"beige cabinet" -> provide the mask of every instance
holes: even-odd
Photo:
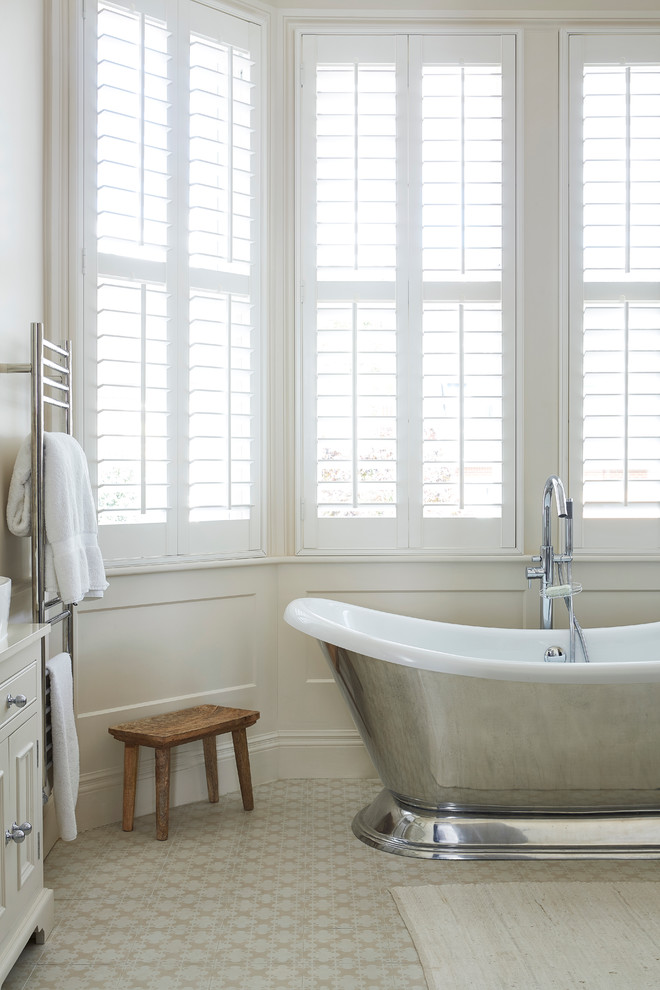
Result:
[[[0,983],[4,980],[32,934],[41,942],[47,938],[53,924],[53,892],[43,887],[43,815],[42,792],[43,764],[43,710],[41,676],[41,640],[48,630],[34,625],[11,625],[8,639],[0,649]]]

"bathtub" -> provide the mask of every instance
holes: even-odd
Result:
[[[448,859],[660,858],[660,623],[584,630],[590,662],[570,663],[543,660],[549,646],[569,651],[567,630],[518,630],[459,625],[400,616],[327,599],[303,598],[289,603],[284,619],[295,628],[318,640],[385,789],[353,818],[353,832],[373,848],[417,858]]]

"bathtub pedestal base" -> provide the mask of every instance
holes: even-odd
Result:
[[[545,814],[494,812],[479,813],[456,810],[436,811],[403,804],[385,788],[374,801],[355,816],[352,826],[354,834],[367,845],[391,853],[415,858],[459,860],[540,859],[597,859],[660,858],[660,810],[637,812],[626,811],[587,813],[574,812]]]

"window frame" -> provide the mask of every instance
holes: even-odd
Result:
[[[589,64],[621,64],[622,60],[643,64],[647,61],[638,49],[653,45],[650,35],[654,36],[657,53],[654,63],[660,66],[660,24],[656,18],[654,25],[647,25],[645,35],[633,24],[618,32],[595,24],[560,31],[560,82],[563,87],[563,132],[560,144],[564,165],[562,187],[564,235],[562,239],[563,257],[561,261],[566,286],[564,318],[564,335],[566,343],[566,359],[564,364],[565,398],[563,405],[565,432],[564,442],[569,482],[574,494],[574,540],[577,553],[599,557],[614,555],[656,556],[660,550],[660,517],[626,518],[619,515],[585,517],[582,490],[583,428],[583,306],[622,302],[650,304],[660,309],[660,292],[657,281],[632,281],[632,292],[626,293],[624,283],[583,281],[581,274],[583,253],[582,230],[582,87],[581,83],[583,67]],[[591,48],[603,52],[597,61],[588,58],[585,47],[591,42]],[[603,289],[600,296],[589,290],[593,284]]]
[[[255,47],[255,85],[259,87],[255,116],[254,172],[258,194],[253,242],[254,248],[251,279],[256,287],[255,309],[253,382],[259,383],[252,389],[253,449],[252,506],[248,522],[221,521],[195,524],[189,522],[184,467],[179,450],[172,462],[174,495],[168,503],[165,541],[151,538],[151,524],[99,526],[99,542],[109,565],[118,567],[264,557],[267,552],[267,392],[268,288],[267,266],[269,169],[267,147],[269,103],[268,70],[269,18],[263,10],[211,0],[162,0],[155,8],[166,8],[168,21],[176,13],[178,28],[187,37],[195,29],[188,12],[195,8],[200,18],[238,24],[240,31],[248,32]],[[83,434],[94,492],[97,484],[95,292],[96,212],[96,184],[89,179],[94,174],[96,151],[95,125],[96,109],[96,49],[95,40],[96,6],[84,14],[80,40],[81,57],[80,78],[87,80],[83,90],[85,97],[79,111],[79,154],[83,207],[80,222],[81,277],[80,292],[81,324],[85,328],[79,364],[83,369],[81,386]],[[176,425],[169,430],[169,437],[186,437],[188,381],[187,334],[189,295],[188,280],[189,264],[182,265],[174,281],[176,298],[170,315],[172,324],[184,321],[184,331],[171,337],[173,355],[168,366],[177,379],[174,388],[184,400],[175,416]],[[179,241],[185,241],[187,229],[186,210],[188,183],[183,167],[186,142],[180,141],[184,151],[174,149],[177,163],[170,173],[180,195],[175,211],[179,213]],[[187,63],[174,44],[175,74],[185,74]],[[170,245],[165,265],[169,269],[178,264]],[[187,135],[187,112],[179,114],[178,122]],[[179,89],[179,107],[186,103],[187,86]],[[152,0],[141,0],[140,9],[152,6]],[[187,249],[183,245],[177,254],[187,259]]]
[[[521,287],[516,276],[519,267],[521,191],[516,175],[520,173],[521,141],[516,119],[521,113],[522,100],[516,84],[520,71],[520,30],[504,20],[499,31],[483,24],[454,28],[442,22],[419,29],[412,20],[378,30],[351,30],[350,24],[319,24],[295,27],[296,68],[295,77],[295,251],[297,415],[296,420],[296,554],[300,556],[372,555],[424,555],[493,556],[519,553],[521,506],[517,491],[522,451],[521,436],[517,413],[522,404],[522,380],[520,374],[520,332],[519,319]],[[309,120],[303,121],[302,87],[310,82],[303,55],[304,37],[338,37],[350,47],[353,40],[393,38],[395,44],[417,43],[421,68],[423,61],[421,52],[427,39],[438,38],[450,45],[463,37],[478,46],[478,39],[499,39],[503,44],[502,64],[510,71],[504,83],[509,110],[513,115],[509,132],[511,140],[508,231],[513,279],[501,291],[509,306],[509,325],[502,337],[508,350],[505,360],[512,385],[509,401],[510,448],[502,463],[508,475],[508,502],[505,495],[497,539],[492,538],[491,520],[475,518],[440,521],[422,519],[421,500],[416,518],[407,516],[405,508],[390,527],[392,534],[386,542],[378,532],[380,520],[338,520],[346,530],[355,529],[357,537],[322,540],[310,535],[310,514],[316,512],[316,500],[309,497],[312,485],[310,465],[317,466],[303,425],[312,407],[304,392],[316,373],[313,348],[307,345],[304,308],[310,293],[305,276],[305,252],[302,233],[304,207],[301,189],[305,174],[313,174],[313,140],[304,149],[301,136]],[[404,502],[416,474],[404,465],[399,482]],[[417,311],[423,299],[423,290],[410,307],[410,319],[422,317]],[[408,395],[410,372],[401,370],[403,400]],[[410,364],[410,354],[402,354],[405,363]],[[421,363],[421,350],[417,344],[417,361]]]

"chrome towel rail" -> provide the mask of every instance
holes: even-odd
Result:
[[[0,373],[17,374],[31,374],[31,446],[32,468],[31,502],[32,570],[32,613],[34,622],[54,625],[63,621],[63,650],[74,658],[73,609],[71,605],[65,605],[60,598],[46,600],[45,587],[44,451],[47,407],[51,407],[48,425],[52,429],[54,417],[60,415],[65,433],[72,434],[72,349],[70,340],[58,344],[45,338],[43,323],[31,323],[31,362],[27,364],[0,364]],[[50,710],[49,686],[45,668],[46,658],[46,640],[42,637],[42,675],[44,706],[44,744],[45,748],[44,773],[52,763],[51,733],[48,714]],[[49,616],[50,609],[62,606],[56,614]]]

